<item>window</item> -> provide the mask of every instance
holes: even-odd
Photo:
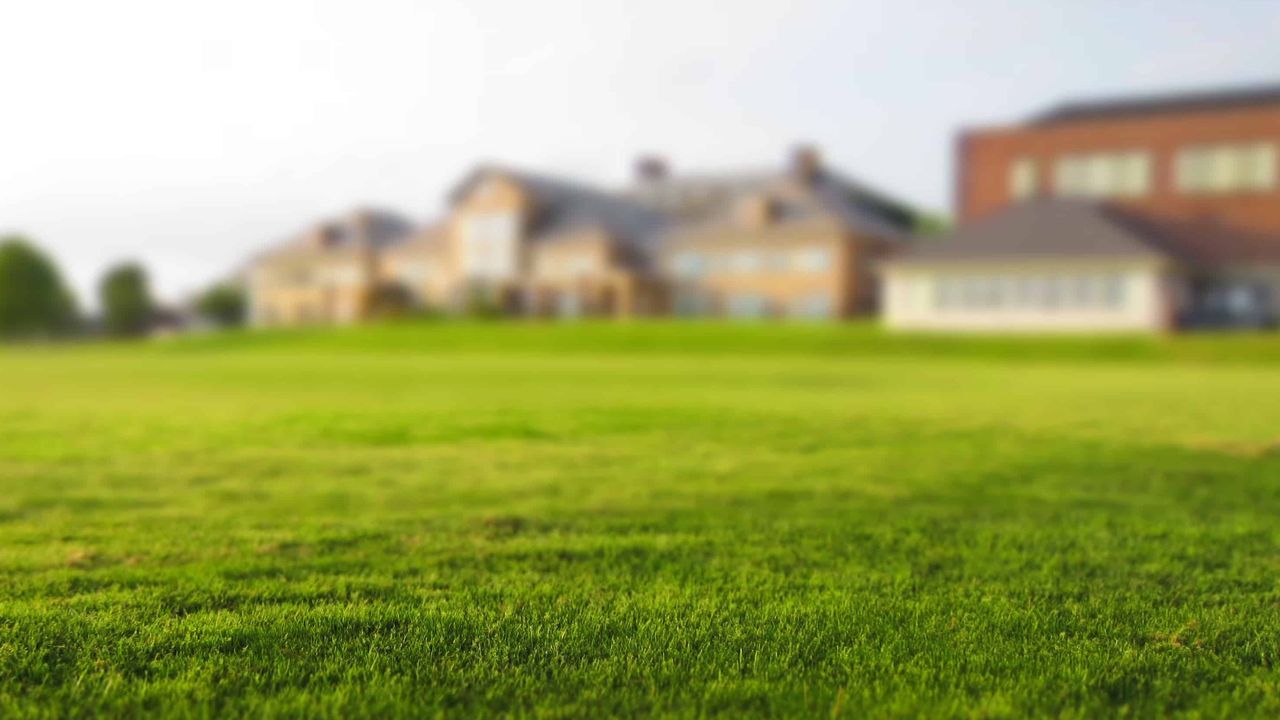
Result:
[[[1038,192],[1038,170],[1037,163],[1032,158],[1020,158],[1011,163],[1009,178],[1011,196],[1016,200],[1023,200],[1035,196]]]
[[[475,215],[464,222],[461,264],[464,275],[472,279],[497,280],[510,278],[516,274],[518,225],[516,215],[509,213]]]
[[[573,292],[560,294],[557,299],[557,315],[562,318],[576,318],[581,316],[583,311],[583,304],[580,296],[576,293]]]
[[[711,308],[710,298],[703,293],[684,291],[676,293],[674,303],[676,315],[680,317],[698,317],[710,314]]]
[[[596,269],[595,259],[592,255],[584,253],[577,253],[569,257],[564,260],[564,268],[565,274],[571,277],[582,277],[592,274]]]
[[[675,255],[673,259],[673,270],[676,276],[683,278],[699,278],[705,275],[707,270],[707,261],[703,255],[692,252],[682,252]]]
[[[831,295],[823,292],[795,298],[789,306],[789,313],[793,318],[820,319],[830,318],[833,314],[833,305]]]
[[[1117,308],[1123,306],[1125,299],[1126,290],[1124,277],[1119,275],[1110,275],[1102,278],[1102,301],[1104,306],[1111,308]]]
[[[427,282],[433,273],[433,269],[432,264],[428,261],[417,261],[415,262],[406,262],[398,266],[396,273],[397,278],[404,283],[412,285],[419,285]]]
[[[1273,190],[1277,187],[1277,146],[1273,143],[1254,143],[1241,145],[1215,145],[1184,148],[1178,154],[1176,162],[1176,183],[1179,190],[1185,193],[1223,193]]]
[[[768,313],[768,301],[763,296],[751,294],[735,294],[728,297],[728,312],[731,317],[747,319],[765,317]]]
[[[1149,153],[1134,151],[1117,153],[1102,153],[1065,156],[1058,160],[1055,169],[1055,186],[1058,195],[1093,197],[1135,197],[1147,194],[1151,188],[1151,159]]]
[[[1123,306],[1126,292],[1124,276],[1116,274],[1038,275],[994,275],[959,274],[939,276],[934,284],[934,307],[940,310],[997,311],[1115,309]]]
[[[763,260],[760,254],[756,252],[746,251],[742,251],[731,254],[728,263],[730,272],[739,273],[754,273],[759,272],[763,264]]]
[[[798,270],[804,272],[827,272],[830,268],[831,262],[830,251],[823,249],[808,249],[795,252],[794,267]]]
[[[774,251],[766,254],[765,259],[765,263],[768,270],[772,272],[786,272],[789,268],[789,257],[788,253],[781,251]]]

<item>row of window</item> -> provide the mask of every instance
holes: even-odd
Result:
[[[796,272],[807,273],[820,273],[829,271],[832,265],[831,250],[818,248],[808,248],[794,251],[778,250],[771,251],[743,250],[726,253],[703,253],[691,251],[678,252],[672,259],[672,273],[681,278],[698,278],[710,274],[744,274]]]
[[[321,266],[311,267],[299,265],[280,269],[259,272],[258,281],[274,285],[304,287],[318,286],[348,286],[360,283],[363,279],[363,275],[359,267],[353,265],[347,266]]]
[[[955,275],[940,277],[934,286],[933,304],[937,309],[992,310],[1115,309],[1125,306],[1127,291],[1127,284],[1125,275],[1110,273],[990,276],[978,275]]]
[[[595,274],[601,272],[600,264],[594,254],[573,254],[565,256],[545,256],[538,259],[536,269],[538,275],[549,278],[578,278]]]
[[[779,316],[816,319],[833,317],[835,310],[830,293],[816,293],[798,297],[786,303],[778,303],[766,296],[753,293],[730,293],[723,298],[723,313],[731,317],[747,319]],[[675,311],[678,316],[687,317],[709,316],[717,314],[718,307],[714,298],[704,293],[690,292],[679,292],[675,298]]]
[[[1174,173],[1175,188],[1184,193],[1224,193],[1269,191],[1280,185],[1280,154],[1275,143],[1256,143],[1195,146],[1181,149],[1175,158]],[[1140,197],[1150,193],[1153,185],[1153,162],[1151,153],[1145,150],[1067,155],[1057,159],[1053,171],[1054,190],[1057,195],[1095,197]],[[1037,162],[1030,158],[1019,158],[1010,167],[1010,190],[1014,199],[1024,199],[1040,193],[1040,172]]]

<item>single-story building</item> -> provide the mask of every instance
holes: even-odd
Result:
[[[997,332],[1155,332],[1187,327],[1257,327],[1274,323],[1280,315],[1280,238],[1231,228],[1211,218],[1195,221],[1156,219],[1133,210],[1095,200],[1041,198],[1014,205],[942,237],[919,240],[911,250],[881,264],[883,318],[890,328],[908,330]]]

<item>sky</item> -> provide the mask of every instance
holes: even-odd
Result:
[[[423,222],[441,214],[447,188],[478,161],[499,161],[615,187],[628,181],[637,154],[662,154],[675,172],[780,165],[796,142],[816,143],[828,164],[923,209],[950,210],[953,142],[961,127],[1013,122],[1063,99],[1280,82],[1280,3],[1273,0],[1043,0],[890,1],[518,0],[111,0],[0,0],[0,233],[21,232],[52,254],[89,308],[102,270],[121,260],[144,262],[158,297],[172,303],[233,272],[252,254],[322,219],[361,205],[391,209]]]

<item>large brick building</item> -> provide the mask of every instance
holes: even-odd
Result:
[[[886,266],[884,307],[892,327],[945,330],[1162,330],[1180,327],[1271,324],[1280,318],[1280,86],[1094,102],[1067,103],[1015,125],[964,132],[957,145],[956,233],[919,246]]]
[[[1109,200],[1157,216],[1183,220],[1216,221],[1245,230],[1280,232],[1280,86],[1264,88],[1111,101],[1064,104],[1017,125],[967,131],[960,136],[957,151],[957,217],[961,223],[975,220],[1029,197],[1086,197]]]

